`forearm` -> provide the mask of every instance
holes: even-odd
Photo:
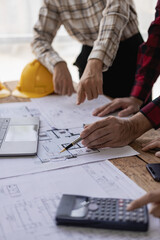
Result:
[[[42,39],[45,37],[42,37],[37,34],[32,42],[32,48],[33,52],[38,60],[53,74],[54,68],[54,67],[57,63],[65,61],[59,55],[52,47],[50,42],[46,41],[46,39]]]
[[[116,55],[123,30],[127,24],[129,19],[129,5],[126,0],[122,1],[112,0],[108,0],[110,1],[107,1],[106,7],[103,12],[103,17],[100,24],[99,32],[97,40],[94,43],[93,49],[89,57],[89,59],[95,58],[101,60],[103,63],[103,71],[105,71],[111,66],[114,59]]]
[[[95,71],[99,71],[102,72],[103,64],[103,62],[101,60],[97,59],[89,59],[87,63],[87,68],[88,66],[91,70]]]
[[[133,139],[131,140],[134,140],[139,137],[147,131],[151,129],[153,127],[150,121],[140,112],[139,112],[133,116],[132,117],[128,119],[128,123],[130,131],[130,135],[131,135]]]
[[[51,73],[53,73],[53,69],[55,65],[59,62],[63,61],[63,60],[51,45],[54,38],[57,32],[57,31],[61,24],[59,20],[59,14],[57,9],[56,11],[56,6],[54,6],[55,11],[52,15],[52,11],[47,3],[43,3],[45,4],[41,7],[39,14],[39,19],[35,25],[34,28],[34,35],[32,43],[31,42],[32,49],[37,58],[42,64],[46,66]]]

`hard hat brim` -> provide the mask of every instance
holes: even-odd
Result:
[[[4,98],[10,96],[11,94],[9,90],[1,83],[0,84],[0,98]]]
[[[37,93],[34,93],[22,92],[17,89],[16,89],[12,91],[12,96],[23,98],[38,98],[46,96],[52,93],[53,93],[53,91],[51,92],[41,94]]]

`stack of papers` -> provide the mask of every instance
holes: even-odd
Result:
[[[101,96],[95,100],[86,102],[80,106],[76,106],[76,95],[71,97],[55,96],[50,96],[38,99],[33,99],[28,103],[18,103],[4,104],[0,106],[0,117],[25,116],[38,116],[40,120],[39,146],[37,156],[33,157],[13,157],[0,159],[0,197],[1,201],[0,206],[0,240],[65,240],[69,239],[79,240],[102,239],[117,240],[121,239],[126,240],[134,240],[138,239],[145,240],[159,240],[160,230],[159,220],[150,215],[150,227],[147,233],[124,232],[108,230],[70,227],[58,227],[55,223],[55,216],[58,204],[62,194],[75,194],[96,197],[131,198],[136,199],[146,192],[139,187],[107,160],[108,159],[131,156],[138,154],[135,150],[128,146],[120,148],[108,148],[92,150],[86,148],[80,143],[74,145],[74,147],[63,153],[59,153],[67,144],[78,138],[83,128],[83,124],[91,123],[101,118],[92,116],[92,111],[97,107],[109,102],[108,98]]]

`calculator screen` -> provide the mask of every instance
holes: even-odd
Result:
[[[87,215],[88,210],[88,206],[89,202],[87,197],[76,197],[75,200],[75,202],[72,210],[70,214],[71,217],[85,217],[86,213]]]

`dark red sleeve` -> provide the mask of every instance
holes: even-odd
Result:
[[[147,41],[140,46],[138,56],[137,65],[137,69],[135,79],[135,84],[130,95],[136,97],[144,101],[146,101],[148,97],[149,97],[154,83],[157,79],[160,73],[160,0],[158,0],[156,8],[156,11],[155,20],[152,22],[148,31],[148,37]]]
[[[155,129],[159,128],[160,126],[160,96],[148,104],[140,110],[151,123]]]

